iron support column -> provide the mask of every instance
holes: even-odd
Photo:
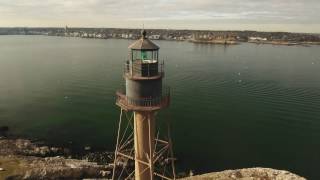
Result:
[[[155,123],[154,112],[141,112],[135,111],[134,114],[134,130],[135,134],[134,138],[135,154],[135,179],[138,180],[153,180],[153,156],[154,152],[155,130]],[[142,161],[146,163],[144,163],[140,162]]]

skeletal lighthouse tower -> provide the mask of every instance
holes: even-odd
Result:
[[[129,56],[127,61],[125,62],[124,71],[125,86],[124,90],[117,91],[117,96],[116,103],[121,109],[114,162],[113,179],[131,179],[142,180],[165,179],[175,179],[175,175],[174,162],[170,137],[169,135],[166,140],[159,139],[159,133],[156,133],[156,114],[160,109],[168,107],[170,102],[170,92],[169,88],[163,85],[162,80],[164,76],[163,67],[164,63],[159,61],[159,47],[147,38],[145,29],[143,30],[140,39],[129,46]]]

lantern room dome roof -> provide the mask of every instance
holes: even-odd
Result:
[[[160,49],[159,46],[158,46],[147,38],[146,36],[146,32],[144,29],[141,34],[142,35],[140,39],[136,41],[128,47],[129,49],[136,50],[156,50]]]

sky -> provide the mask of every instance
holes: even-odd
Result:
[[[131,28],[150,28],[175,29],[241,30],[278,31],[320,33],[320,0],[0,0],[0,27],[63,27],[67,25],[69,27],[98,27]]]

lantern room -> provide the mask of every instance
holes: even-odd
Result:
[[[129,55],[129,59],[126,63],[126,72],[130,74],[131,76],[142,77],[151,77],[158,76],[161,71],[159,73],[159,64],[158,60],[159,56],[159,47],[147,38],[145,29],[143,30],[141,34],[142,34],[141,38],[128,47],[130,50]]]

